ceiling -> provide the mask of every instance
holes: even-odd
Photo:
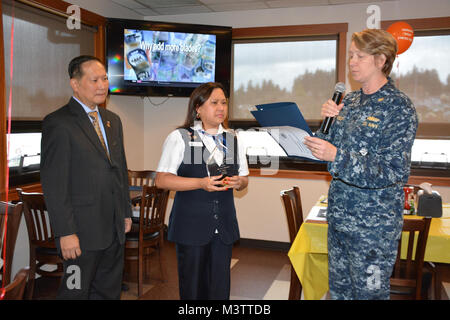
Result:
[[[144,16],[173,15],[201,13],[234,11],[265,9],[282,8],[309,6],[321,6],[358,3],[366,3],[373,2],[373,0],[109,0],[121,6],[136,12],[138,14]],[[378,2],[387,1],[395,1],[393,0],[378,0]]]

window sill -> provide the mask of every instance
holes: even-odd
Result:
[[[272,169],[268,166],[264,166],[259,164],[249,164],[250,176],[257,177],[278,178],[301,179],[306,179],[331,181],[331,177],[327,170],[326,163],[319,163],[310,161],[295,159],[287,159],[280,159],[279,169]],[[413,184],[419,184],[426,181],[435,186],[450,186],[450,170],[446,169],[432,168],[423,168],[413,165],[408,183]]]

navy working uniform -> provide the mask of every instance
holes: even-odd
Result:
[[[177,252],[180,294],[180,299],[229,299],[230,291],[230,268],[232,244],[239,239],[239,231],[233,195],[233,189],[217,192],[208,192],[202,189],[187,191],[180,191],[176,193],[169,221],[168,234],[168,240],[175,242]],[[201,123],[197,123],[193,128],[175,130],[169,135],[164,144],[161,158],[157,172],[169,172],[183,177],[202,178],[208,176],[206,163],[212,153],[219,166],[224,160],[224,152],[214,152],[217,146],[225,150],[227,155],[226,164],[238,175],[244,176],[248,175],[248,169],[245,157],[238,149],[236,136],[232,133],[225,131],[221,125],[216,136],[207,135],[202,129]]]
[[[417,128],[417,115],[410,99],[395,87],[389,77],[388,82],[374,94],[366,95],[360,90],[349,93],[343,100],[344,106],[335,120],[328,135],[317,133],[317,137],[327,140],[337,148],[337,153],[334,161],[328,163],[328,170],[332,177],[328,197],[328,252],[330,296],[334,299],[389,299],[389,281],[396,258],[398,242],[401,234],[403,219],[402,215],[404,200],[403,186],[409,178],[411,150]]]

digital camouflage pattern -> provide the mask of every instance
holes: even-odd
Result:
[[[416,112],[410,99],[396,88],[389,77],[387,83],[379,90],[362,101],[362,90],[351,92],[343,99],[344,105],[327,136],[317,132],[316,136],[332,143],[337,149],[335,161],[328,163],[328,169],[332,177],[328,197],[328,210],[327,214],[328,226],[329,278],[330,294],[333,299],[389,299],[389,280],[395,260],[403,222],[403,209],[404,199],[403,186],[409,178],[411,150],[418,124]]]

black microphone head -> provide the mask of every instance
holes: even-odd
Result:
[[[335,91],[342,93],[345,92],[345,84],[343,82],[340,82],[336,83],[335,87]]]
[[[338,82],[335,86],[335,90],[333,94],[332,100],[337,104],[339,104],[343,95],[345,91],[345,84],[342,82]],[[321,132],[324,134],[328,134],[330,128],[332,124],[334,117],[326,117],[322,123],[321,128]]]

